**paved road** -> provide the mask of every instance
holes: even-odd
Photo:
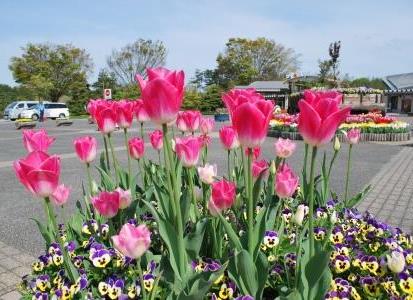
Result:
[[[12,161],[18,158],[25,156],[26,152],[21,143],[21,132],[14,129],[13,124],[9,122],[0,122],[0,214],[0,241],[32,256],[38,256],[43,248],[42,240],[35,225],[29,218],[36,218],[43,219],[43,208],[39,200],[34,199],[28,194],[17,180],[11,167]],[[57,138],[55,144],[51,147],[50,152],[62,155],[62,172],[61,181],[66,184],[72,186],[73,190],[70,200],[72,204],[80,197],[80,190],[82,182],[85,178],[83,167],[78,161],[73,153],[72,141],[76,137],[88,134],[94,135],[100,138],[100,134],[94,130],[93,125],[88,125],[86,120],[75,120],[74,124],[70,127],[55,128],[53,121],[49,121],[44,125],[50,134]],[[382,166],[400,152],[403,147],[373,144],[362,144],[355,147],[352,172],[351,193],[355,193],[364,187],[380,170]],[[332,177],[332,188],[340,194],[343,192],[345,168],[347,157],[347,151],[342,151],[339,155]],[[216,133],[212,133],[213,139],[209,155],[210,161],[217,162],[219,172],[223,173],[226,168],[226,155],[222,152]],[[298,142],[297,152],[290,160],[291,164],[298,172],[301,168],[304,147],[302,142]],[[263,158],[273,158],[273,146],[274,138],[268,138],[263,146]],[[118,156],[126,158],[123,146],[123,135],[119,132],[114,135],[114,142],[118,150]],[[146,126],[145,133],[153,130],[155,126]],[[149,157],[155,157],[155,153],[148,148]],[[324,149],[331,155],[331,144]],[[71,204],[65,213],[70,214],[73,208]],[[135,135],[139,132],[135,130],[131,133]],[[125,163],[125,158],[120,163]]]

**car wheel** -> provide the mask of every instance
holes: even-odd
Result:
[[[34,121],[37,121],[39,118],[40,117],[36,114],[33,114],[31,119]]]
[[[10,118],[11,121],[15,121],[17,119],[13,118]]]
[[[66,115],[64,113],[60,113],[62,114],[59,114],[59,118],[66,118]]]

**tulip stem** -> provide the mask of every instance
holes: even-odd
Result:
[[[143,122],[140,122],[140,134],[143,141],[144,139],[144,133],[143,126]]]
[[[177,188],[177,180],[174,165],[175,167],[172,150],[170,142],[168,138],[168,129],[167,124],[162,124],[164,140],[165,152],[165,160],[167,171],[168,182],[169,192],[173,202],[173,207],[175,204],[175,221],[177,228],[177,239],[179,251],[178,252],[178,266],[180,273],[180,277],[184,279],[187,267],[186,256],[186,251],[185,247],[183,233],[184,235],[183,226],[183,222],[186,222],[182,218],[181,208],[180,203],[180,192]]]
[[[116,186],[119,186],[118,170],[117,165],[117,161],[115,155],[115,153],[112,141],[111,136],[112,135],[108,134],[108,139],[111,152],[112,156],[113,165],[115,173]]]
[[[141,288],[143,299],[147,299],[147,297],[144,282],[143,276],[143,272],[141,266],[141,258],[137,258],[136,263],[137,263],[137,267],[139,275],[140,285],[141,283]]]
[[[312,153],[310,171],[310,179],[308,192],[309,216],[309,236],[310,246],[309,250],[310,255],[310,259],[313,257],[314,253],[314,226],[313,222],[314,208],[314,182],[315,164],[317,152],[317,147],[312,146]]]
[[[254,210],[253,203],[254,205],[252,190],[252,158],[253,152],[252,154],[252,149],[248,149],[247,162],[247,168],[248,168],[246,172],[248,177],[247,178],[247,182],[248,182],[247,186],[248,216],[247,215],[248,221],[248,249],[251,256],[253,255],[254,251],[254,247],[253,243],[254,237],[254,233],[253,229],[254,223]]]
[[[103,135],[104,144],[105,150],[106,166],[108,171],[110,170],[110,164],[109,157],[108,144],[106,135]]]
[[[350,174],[351,162],[352,146],[354,145],[350,144],[349,145],[348,158],[347,165],[346,176],[345,191],[344,202],[345,206],[347,206],[348,196],[348,190]]]
[[[93,189],[91,172],[90,167],[90,163],[86,163],[87,176],[88,180],[89,192],[89,197],[85,197],[89,200],[85,200],[86,210],[90,218],[92,218],[92,214],[90,208],[90,200],[93,195]]]
[[[230,169],[231,171],[230,166],[230,150],[227,150],[227,163],[228,175],[228,179],[231,180],[231,174]]]
[[[188,169],[188,175],[190,193],[192,201],[194,206],[194,210],[196,219],[200,218],[199,212],[197,204],[197,201],[194,188],[194,178],[193,174],[194,168],[192,168],[192,167]],[[195,221],[194,223],[196,223],[196,220]]]
[[[128,175],[129,183],[128,181],[129,186],[128,186],[130,190],[132,187],[132,173],[131,162],[131,158],[130,153],[128,149],[128,135],[127,128],[124,128],[124,138],[127,155],[128,161]]]

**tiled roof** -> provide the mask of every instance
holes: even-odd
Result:
[[[398,74],[386,76],[383,80],[390,90],[411,89],[413,88],[413,73],[406,73],[402,74]]]
[[[254,82],[253,82],[247,86],[236,86],[235,88],[243,89],[248,88],[254,88],[258,91],[269,91],[269,92],[273,91],[277,91],[285,89],[289,89],[288,84],[283,81],[256,81]]]

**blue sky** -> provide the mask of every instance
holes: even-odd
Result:
[[[356,76],[383,76],[396,73],[413,72],[413,2],[408,0],[343,1],[337,0],[322,1],[266,0],[245,1],[205,0],[178,0],[174,1],[148,0],[120,0],[116,1],[78,0],[63,1],[49,0],[1,0],[0,5],[1,16],[0,21],[0,83],[13,84],[13,79],[8,67],[10,57],[21,54],[21,47],[30,42],[71,43],[88,51],[93,58],[95,71],[90,80],[94,79],[99,69],[106,66],[106,58],[114,48],[119,48],[139,38],[145,38],[163,41],[168,49],[167,67],[184,69],[188,78],[194,74],[194,70],[214,67],[217,54],[224,49],[225,43],[229,37],[243,37],[254,38],[262,36],[272,39],[296,50],[300,55],[302,74],[313,74],[317,72],[317,59],[327,57],[327,49],[330,42],[336,40],[342,40],[341,72]]]

